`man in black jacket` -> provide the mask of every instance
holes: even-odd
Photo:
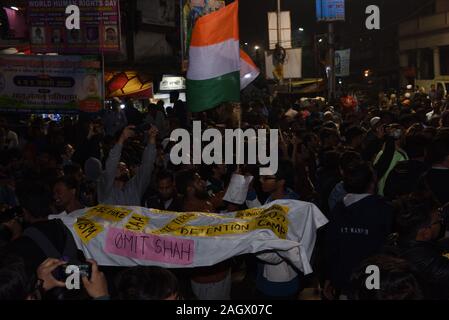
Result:
[[[350,277],[355,268],[365,259],[379,252],[385,244],[388,236],[391,232],[393,219],[393,208],[382,198],[376,195],[376,187],[377,183],[373,169],[367,163],[361,162],[354,165],[346,171],[343,180],[345,189],[348,193],[340,203],[331,211],[329,224],[326,231],[326,253],[327,279],[324,292],[326,298],[333,299],[348,295],[350,288]]]
[[[172,211],[182,211],[183,201],[182,197],[178,196],[176,189],[174,176],[172,172],[163,170],[157,174],[157,193],[151,196],[147,196],[145,201],[143,205],[148,208],[152,208],[156,209]]]
[[[19,201],[24,213],[24,220],[26,227],[22,236],[12,242],[5,248],[6,252],[16,255],[23,258],[27,273],[31,275],[37,270],[38,266],[48,258],[55,258],[60,259],[64,258],[67,262],[76,264],[84,260],[83,254],[77,249],[75,241],[71,232],[60,219],[48,220],[48,216],[52,213],[50,207],[52,200],[52,195],[49,189],[43,184],[31,182],[22,185],[18,187],[17,194]]]
[[[442,218],[438,209],[438,202],[436,202],[430,193],[414,193],[400,199],[398,203],[397,222],[399,230],[399,238],[395,246],[389,247],[386,251],[410,262],[418,272],[420,278],[426,299],[449,299],[449,259],[447,258],[448,248],[445,248],[444,241],[435,241],[440,237],[442,230],[441,226]]]

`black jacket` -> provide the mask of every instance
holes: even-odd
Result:
[[[386,181],[384,192],[385,197],[389,199],[393,199],[399,196],[405,195],[418,190],[419,188],[419,182],[423,174],[427,171],[428,167],[423,161],[413,160],[406,160],[398,163],[395,167],[390,173]]]
[[[149,197],[145,202],[144,200],[144,206],[148,208],[152,208],[162,210],[181,212],[183,208],[183,199],[179,196],[175,196],[172,201],[168,208],[164,208],[164,203],[158,195],[157,195]]]
[[[388,237],[392,230],[393,216],[393,208],[382,198],[376,195],[371,195],[347,207],[341,202],[331,211],[330,222],[327,227],[326,234],[326,257],[327,279],[331,280],[332,285],[336,288],[345,292],[350,289],[350,278],[353,272],[360,264],[365,259],[381,251],[385,244]]]
[[[39,265],[48,258],[41,248],[30,238],[26,236],[23,236],[7,245],[5,249],[7,253],[19,256],[24,259],[26,270],[29,275],[35,273]],[[58,252],[63,253],[66,243],[67,235],[71,236],[70,230],[58,219],[57,219],[35,223],[31,225],[44,234],[53,245]],[[78,257],[69,257],[67,258],[75,259],[79,261],[85,261],[83,253],[78,250]]]
[[[408,261],[413,266],[416,271],[426,298],[429,299],[449,299],[449,259],[443,255],[448,252],[440,243],[436,242],[410,241],[400,241],[394,246],[386,247],[386,253],[391,254]]]

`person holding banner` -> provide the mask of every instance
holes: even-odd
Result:
[[[300,290],[300,277],[299,273],[278,255],[275,253],[266,253],[258,255],[260,261],[257,266],[257,272],[256,285],[260,299],[297,299],[297,295]],[[284,160],[279,163],[279,168],[276,174],[269,176],[265,176],[261,177],[262,190],[270,195],[264,204],[280,199],[289,199],[298,200],[299,196],[289,187],[293,184],[294,172],[293,166],[289,160]],[[252,203],[252,206],[260,206],[260,202],[254,198],[250,203],[247,199],[247,204]],[[250,199],[254,191],[248,194]]]

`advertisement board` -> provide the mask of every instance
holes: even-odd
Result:
[[[104,95],[102,62],[98,57],[90,56],[52,56],[42,55],[36,56],[14,55],[0,55],[0,110],[4,111],[9,110],[28,112],[42,112],[46,113],[57,112],[99,112],[103,105]]]
[[[120,51],[120,13],[118,0],[101,0],[89,1],[73,0],[69,1],[53,0],[37,1],[31,0],[28,4],[28,18],[30,29],[31,52],[38,53],[88,54],[115,52]],[[72,29],[70,30],[66,28],[66,19],[70,16],[65,12],[68,5],[77,5],[80,10],[80,29]]]

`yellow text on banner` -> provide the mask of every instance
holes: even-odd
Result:
[[[104,230],[103,226],[88,219],[82,218],[81,218],[77,220],[78,221],[74,224],[74,228],[76,232],[82,241],[86,244]]]
[[[131,231],[140,232],[144,230],[149,221],[149,218],[145,216],[137,214],[133,214],[130,218],[125,226],[125,229],[127,229]]]
[[[220,224],[208,226],[181,226],[175,229],[161,229],[159,233],[167,233],[178,236],[195,236],[200,237],[215,236],[246,233],[260,229],[267,229],[273,231],[279,238],[284,239],[286,238],[288,230],[288,221],[284,214],[279,212],[273,212],[268,216],[264,216],[258,217],[249,221],[241,222],[233,222],[224,224]]]
[[[86,216],[86,218],[96,217],[113,222],[118,222],[127,217],[132,211],[131,209],[127,209],[118,207],[107,206],[103,205],[99,205],[87,211]]]
[[[197,218],[197,215],[194,213],[188,213],[180,215],[178,217],[172,220],[166,225],[160,229],[152,232],[154,234],[158,234],[171,233],[175,231],[181,227],[186,223]]]

